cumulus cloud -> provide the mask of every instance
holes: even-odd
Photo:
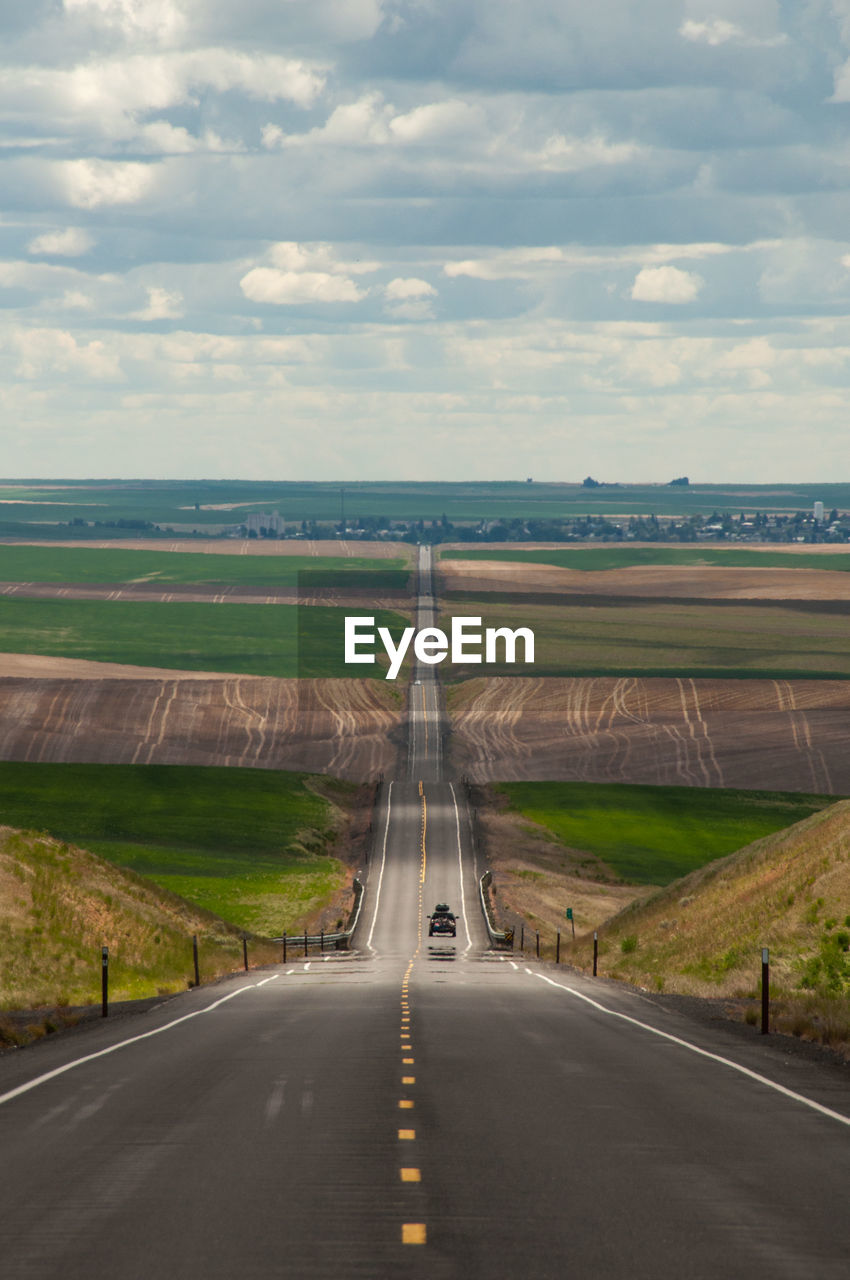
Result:
[[[129,39],[141,36],[154,38],[158,43],[168,43],[182,34],[186,26],[186,20],[179,0],[63,0],[63,8],[69,16],[88,20],[94,24],[113,29]]]
[[[721,17],[713,17],[702,21],[689,19],[684,21],[679,28],[679,33],[684,39],[696,43],[703,43],[715,47],[731,42],[735,42],[755,46],[771,47],[786,43],[788,37],[784,32],[766,36],[759,36],[748,33],[737,24]]]
[[[288,241],[281,241],[273,245],[270,250],[270,257],[273,264],[286,271],[296,272],[305,271],[317,271],[335,274],[361,274],[373,272],[378,269],[379,263],[367,260],[342,261],[338,258],[332,245],[324,242],[303,243]]]
[[[135,312],[131,313],[131,318],[147,321],[154,321],[178,318],[183,315],[183,295],[178,291],[171,291],[158,286],[147,287],[148,302],[146,306]]]
[[[71,227],[61,231],[47,232],[33,238],[28,244],[28,252],[33,255],[43,255],[72,257],[86,254],[94,247],[95,241],[93,236],[83,228]]]
[[[637,275],[633,283],[631,293],[632,299],[639,301],[681,304],[695,300],[704,284],[703,278],[696,273],[688,272],[671,265],[643,268]]]
[[[12,345],[18,356],[17,374],[26,379],[35,379],[54,373],[77,375],[85,379],[113,381],[124,376],[115,354],[103,340],[79,341],[69,331],[41,328],[21,330],[12,336]]]
[[[678,32],[687,40],[717,46],[734,39],[740,39],[745,34],[738,25],[722,18],[714,18],[703,21],[687,20],[682,23]]]
[[[75,207],[91,210],[99,207],[138,203],[152,189],[157,173],[153,166],[132,162],[113,162],[100,159],[79,159],[59,163],[61,181],[68,202]]]
[[[345,276],[313,271],[283,271],[275,268],[261,267],[252,269],[240,281],[240,287],[247,298],[255,302],[282,305],[301,305],[314,302],[328,303],[357,302],[366,295],[353,281]]]
[[[416,278],[399,278],[392,279],[384,288],[384,296],[391,301],[407,300],[435,296],[437,291],[429,282]]]

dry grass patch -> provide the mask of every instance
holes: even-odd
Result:
[[[110,948],[110,999],[117,1001],[184,991],[192,975],[192,934],[198,934],[202,982],[241,967],[241,931],[131,872],[115,867],[89,852],[42,835],[2,827],[0,837],[0,1008],[9,1011],[90,1004],[100,1000],[100,947]],[[279,958],[277,946],[250,936],[252,963],[271,963]],[[34,1021],[35,1035],[44,1018]]]
[[[651,989],[695,995],[756,1000],[759,991],[761,947],[770,947],[772,993],[775,997],[775,1028],[840,1047],[850,1041],[850,802],[844,801],[690,874],[640,903],[632,904],[600,929],[600,972]],[[584,968],[590,965],[591,943],[585,938],[577,943],[573,960]]]

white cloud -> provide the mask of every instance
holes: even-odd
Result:
[[[526,278],[536,270],[565,262],[564,252],[559,248],[552,246],[536,248],[520,248],[492,253],[489,257],[447,262],[443,268],[444,274],[451,278],[463,276],[492,281],[511,278]]]
[[[65,310],[81,310],[88,311],[93,309],[94,305],[94,300],[88,295],[79,290],[66,290],[57,304],[60,309]]]
[[[453,135],[468,133],[478,133],[485,127],[486,119],[481,107],[457,99],[453,99],[418,106],[406,114],[394,116],[389,125],[392,136],[399,141],[407,143],[424,143],[443,140]]]
[[[636,159],[645,149],[631,142],[611,143],[601,136],[578,138],[556,133],[548,138],[540,149],[526,153],[526,159],[532,167],[546,171],[573,172],[604,165],[622,164]]]
[[[255,302],[283,305],[299,305],[314,302],[333,303],[358,301],[365,295],[352,280],[344,276],[312,271],[284,271],[274,268],[261,267],[252,269],[240,281],[240,286],[245,296]]]
[[[769,48],[785,44],[789,38],[785,33],[763,36],[754,35],[747,32],[735,23],[720,17],[714,17],[701,21],[689,19],[684,21],[679,28],[679,34],[688,41],[707,44],[713,48],[731,42],[752,46]]]
[[[185,30],[186,22],[179,0],[63,0],[63,7],[66,13],[72,16],[87,19],[105,27],[116,29],[124,36],[130,38],[141,36],[154,37],[159,43],[167,43],[176,39]]]
[[[679,28],[679,34],[687,40],[717,46],[734,39],[740,39],[745,35],[740,27],[733,23],[721,18],[712,18],[705,21],[685,20]]]
[[[317,271],[335,274],[361,274],[373,272],[379,268],[379,263],[367,260],[343,261],[338,259],[332,245],[325,242],[315,242],[305,243],[282,241],[274,244],[270,251],[270,258],[274,265],[285,271],[297,272],[304,271]]]
[[[696,273],[686,272],[674,266],[644,267],[635,278],[631,292],[632,299],[639,301],[680,304],[693,301],[698,295],[704,283],[703,278]]]
[[[37,379],[52,373],[79,374],[85,379],[113,381],[122,378],[122,371],[115,354],[102,339],[94,339],[87,343],[77,341],[72,334],[64,330],[34,328],[19,331],[12,336],[12,345],[19,357],[17,373],[25,379]]]
[[[325,69],[304,61],[274,54],[252,54],[233,49],[215,47],[157,53],[134,53],[127,57],[94,58],[65,69],[39,66],[5,67],[0,87],[0,110],[16,123],[28,121],[36,125],[48,119],[52,132],[93,134],[116,140],[132,140],[154,123],[143,117],[183,106],[196,107],[200,96],[209,90],[221,94],[233,91],[268,102],[290,102],[301,108],[311,107],[325,86]]]
[[[158,286],[147,287],[148,301],[147,306],[131,314],[131,318],[147,321],[153,321],[178,318],[183,315],[183,295],[178,291],[170,291]]]
[[[384,288],[384,296],[391,301],[400,301],[435,296],[437,291],[429,282],[416,278],[398,278],[392,279]]]
[[[112,162],[100,159],[79,159],[71,161],[60,162],[58,166],[66,197],[72,206],[90,210],[104,205],[108,206],[136,203],[150,191],[156,178],[155,166],[131,162]]]
[[[73,257],[87,254],[95,244],[94,236],[82,228],[72,227],[62,231],[56,231],[44,233],[32,239],[27,246],[29,254]]]

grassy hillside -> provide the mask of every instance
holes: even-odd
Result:
[[[100,1001],[100,954],[103,944],[110,948],[110,999],[115,1001],[169,993],[184,989],[192,976],[192,934],[198,934],[201,980],[207,980],[240,967],[242,954],[239,930],[137,876],[113,866],[93,854],[47,837],[3,827],[0,832],[0,1007],[7,1011],[94,1003]],[[249,950],[254,964],[277,960],[279,948],[252,939]],[[20,1039],[21,1032],[0,1018],[0,1041]]]
[[[570,850],[581,850],[603,861],[617,876],[634,884],[664,885],[763,836],[782,829],[834,803],[834,797],[791,793],[699,788],[539,781],[498,784],[494,790],[506,797],[510,808],[542,827]]]
[[[757,996],[762,946],[770,948],[772,990],[778,998],[775,1027],[842,1046],[850,1043],[850,801],[842,801],[701,869],[615,916],[600,932],[601,972],[653,989],[728,998]],[[575,954],[580,963],[589,963],[590,945],[585,940]]]
[[[358,792],[354,784],[302,774],[253,769],[1,762],[0,767],[0,822],[16,827],[35,828],[84,846],[116,865],[130,869],[236,925],[269,936],[289,930],[324,906],[345,882],[345,870],[335,856],[346,829],[346,812]]]

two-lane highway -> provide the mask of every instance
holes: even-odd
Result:
[[[777,1043],[697,1026],[622,987],[486,949],[464,795],[445,774],[441,691],[431,668],[421,667],[410,685],[410,744],[404,776],[384,784],[356,950],[235,978],[165,1003],[152,1013],[96,1026],[0,1059],[0,1201],[3,1276],[47,1280],[250,1277],[499,1280],[508,1276],[729,1280],[845,1280],[850,1241],[845,1189],[850,1178],[850,1100],[847,1072],[784,1055]],[[458,937],[428,937],[427,914],[442,899],[458,913]],[[419,625],[434,620],[429,553],[423,548]]]

